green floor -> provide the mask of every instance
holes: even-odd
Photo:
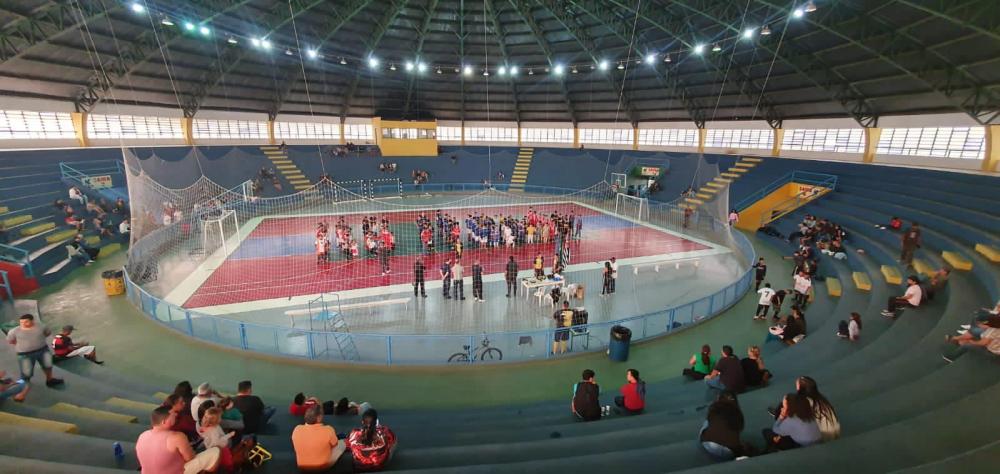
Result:
[[[256,392],[272,404],[281,405],[298,391],[324,399],[349,398],[369,401],[377,406],[398,408],[476,406],[565,398],[583,368],[592,368],[607,386],[617,386],[623,381],[625,368],[638,368],[647,380],[654,381],[677,375],[700,345],[707,342],[717,350],[727,343],[742,351],[747,345],[763,343],[767,324],[750,321],[756,304],[756,294],[749,294],[723,315],[671,336],[633,346],[628,363],[611,363],[603,353],[594,353],[548,361],[487,367],[346,367],[276,358],[225,349],[195,341],[149,320],[123,297],[106,297],[100,275],[102,271],[121,267],[125,261],[124,252],[77,271],[62,283],[43,289],[29,297],[38,299],[44,323],[53,330],[67,323],[76,325],[76,339],[86,339],[97,346],[99,355],[115,371],[169,391],[179,380],[189,380],[195,385],[207,380],[224,392],[234,391],[238,380],[253,379]],[[772,247],[749,236],[759,253],[771,264],[769,281],[776,287],[791,286],[786,266]],[[101,369],[86,364],[77,364],[73,371],[84,372]]]

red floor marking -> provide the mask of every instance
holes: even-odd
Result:
[[[419,255],[403,255],[390,257],[390,275],[382,276],[378,259],[359,259],[317,264],[314,254],[256,259],[227,259],[192,296],[183,306],[191,308],[373,287],[412,283],[413,265]],[[644,226],[629,228],[583,231],[582,240],[572,242],[572,264],[602,261],[614,256],[620,259],[702,250],[710,247]],[[466,269],[466,290],[471,292],[471,265],[477,258],[484,267],[484,275],[502,273],[510,255],[514,256],[520,270],[529,270],[535,254],[542,253],[548,270],[554,251],[554,243],[522,246],[513,248],[467,249],[462,259]],[[315,217],[265,220],[250,236],[290,234],[290,227],[303,227],[296,232],[311,231],[319,219]],[[445,260],[454,257],[453,252],[422,255],[427,269],[425,275],[427,281],[439,280],[438,268]],[[389,215],[391,222],[412,222],[419,212],[400,212]],[[600,213],[571,204],[577,215],[595,215]],[[556,206],[536,206],[536,210],[548,211]],[[514,206],[526,211],[528,206]],[[504,208],[508,213],[513,208]],[[361,214],[355,217],[360,222]]]

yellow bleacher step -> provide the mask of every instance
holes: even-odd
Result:
[[[703,201],[698,199],[692,198],[685,198],[685,202],[686,202],[694,204],[702,204],[705,202]]]
[[[735,167],[728,168],[730,169],[726,170],[731,173],[744,173],[748,171],[746,168],[742,168],[733,166]]]
[[[960,254],[950,251],[943,251],[941,255],[944,260],[955,269],[967,271],[972,270],[973,266],[972,262]]]
[[[887,265],[881,265],[880,270],[885,279],[888,284],[897,285],[902,284],[902,276],[901,272],[898,267]]]
[[[1000,262],[1000,250],[992,246],[987,244],[977,243],[975,246],[975,250],[986,257],[989,261],[996,263]]]
[[[297,169],[297,166],[293,163],[289,161],[283,161],[281,162],[276,162],[272,163],[275,164],[277,169]]]
[[[705,200],[711,199],[713,197],[712,194],[700,192],[696,194],[696,197]]]
[[[47,243],[54,243],[59,242],[70,239],[76,236],[77,232],[76,230],[71,229],[67,230],[55,232],[46,236],[45,239]]]
[[[151,411],[160,406],[152,403],[143,402],[117,397],[112,397],[103,402],[109,405],[124,408],[139,410],[147,410]]]
[[[527,169],[523,171],[514,171],[512,174],[512,176],[526,176],[528,173]]]
[[[78,427],[74,424],[17,415],[6,412],[0,412],[0,424],[54,432],[75,434],[79,431]]]
[[[732,166],[736,167],[748,169],[755,167],[756,165],[755,163],[745,162],[740,161],[742,162],[737,162]]]
[[[510,182],[510,184],[520,184],[522,185],[526,183],[526,179],[520,178],[512,178]]]
[[[840,282],[837,278],[827,277],[825,280],[826,285],[829,296],[833,296],[840,297],[842,294],[842,286]]]
[[[525,151],[533,151],[533,147],[521,147],[520,150]]]
[[[163,392],[157,392],[153,395],[155,399],[165,400],[169,397],[170,394]]]
[[[260,148],[258,149],[265,150],[277,150],[281,148],[279,145],[262,145],[258,147]]]
[[[33,220],[31,215],[21,215],[9,218],[2,221],[3,227],[8,228]]]
[[[87,245],[92,246],[96,246],[100,244],[100,236],[95,235],[91,235],[84,238],[84,241]]]
[[[297,191],[302,191],[307,190],[311,188],[311,186],[307,185],[293,185],[293,189]]]
[[[284,172],[282,173],[285,178],[289,180],[299,180],[307,178],[300,172]]]
[[[121,243],[113,243],[105,246],[101,247],[99,253],[99,257],[105,257],[114,253],[121,250]]]
[[[732,180],[724,177],[715,177],[712,182],[719,183],[725,183],[727,184],[732,182]]]
[[[39,224],[27,227],[21,230],[21,235],[26,236],[35,235],[48,230],[56,228],[54,222],[49,222],[45,223]]]
[[[935,270],[930,264],[923,260],[918,258],[914,258],[912,262],[913,267],[918,273],[923,274],[929,277],[934,275]]]
[[[281,158],[283,159],[271,159],[271,162],[276,165],[294,165],[294,163],[290,160],[286,158]]]
[[[863,291],[870,291],[872,287],[872,283],[869,277],[866,273],[862,272],[852,272],[852,279],[857,289]]]
[[[736,173],[724,172],[725,173],[720,173],[720,176],[728,178],[738,178],[741,176],[740,175]]]
[[[9,208],[5,206],[0,206],[0,214],[6,213],[9,212]]]
[[[764,160],[760,158],[750,157],[744,157],[740,159],[742,160],[741,161],[753,163],[759,163],[763,161]]]
[[[291,180],[289,181],[293,186],[304,185],[307,187],[312,184],[311,183],[308,179],[303,179],[299,180]]]
[[[726,185],[725,184],[713,181],[708,182],[704,185],[707,187],[714,188],[717,190],[722,188]]]
[[[49,408],[49,411],[71,415],[107,421],[126,423],[137,423],[138,420],[136,416],[128,415],[78,406],[63,402],[59,402]]]

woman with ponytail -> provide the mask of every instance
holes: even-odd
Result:
[[[715,359],[711,355],[711,350],[708,344],[702,346],[700,354],[693,354],[689,362],[690,368],[685,368],[682,374],[694,380],[701,380],[713,370],[715,363]]]
[[[363,472],[381,471],[391,459],[396,447],[396,438],[393,432],[387,427],[379,424],[377,410],[369,409],[361,415],[361,427],[353,430],[348,437],[347,444],[353,454],[355,471]]]
[[[839,438],[841,429],[836,413],[832,405],[819,391],[816,381],[810,377],[806,376],[801,376],[796,381],[796,385],[797,393],[808,398],[815,416],[816,421],[820,429],[823,441],[829,441]]]

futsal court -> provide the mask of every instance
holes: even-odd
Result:
[[[189,293],[183,303],[186,308],[226,307],[245,310],[257,307],[265,300],[286,305],[295,297],[337,292],[343,300],[412,291],[413,267],[417,258],[424,258],[428,288],[440,288],[438,269],[444,261],[455,259],[451,246],[443,250],[439,243],[434,253],[428,253],[421,244],[416,220],[422,212],[433,221],[437,208],[388,212],[266,217],[246,230],[239,243],[216,268],[198,268],[174,291],[173,298]],[[565,273],[600,269],[605,260],[616,257],[620,265],[668,260],[719,249],[713,244],[576,203],[565,202],[534,205],[454,207],[440,209],[460,221],[464,248],[461,260],[465,268],[465,291],[471,293],[471,265],[478,260],[483,267],[484,281],[500,281],[509,256],[514,256],[523,277],[531,271],[533,258],[540,253],[544,257],[546,271],[550,271],[555,248],[555,242],[526,244],[512,247],[476,247],[468,242],[464,219],[475,213],[521,217],[532,208],[539,214],[572,214],[583,221],[581,235],[569,243],[571,255]],[[334,247],[331,262],[317,262],[314,244],[317,224],[323,221],[333,225],[342,217],[360,243],[362,219],[367,216],[388,220],[397,244],[389,259],[390,274],[383,275],[379,258],[367,258],[362,247],[358,257],[349,259]]]

